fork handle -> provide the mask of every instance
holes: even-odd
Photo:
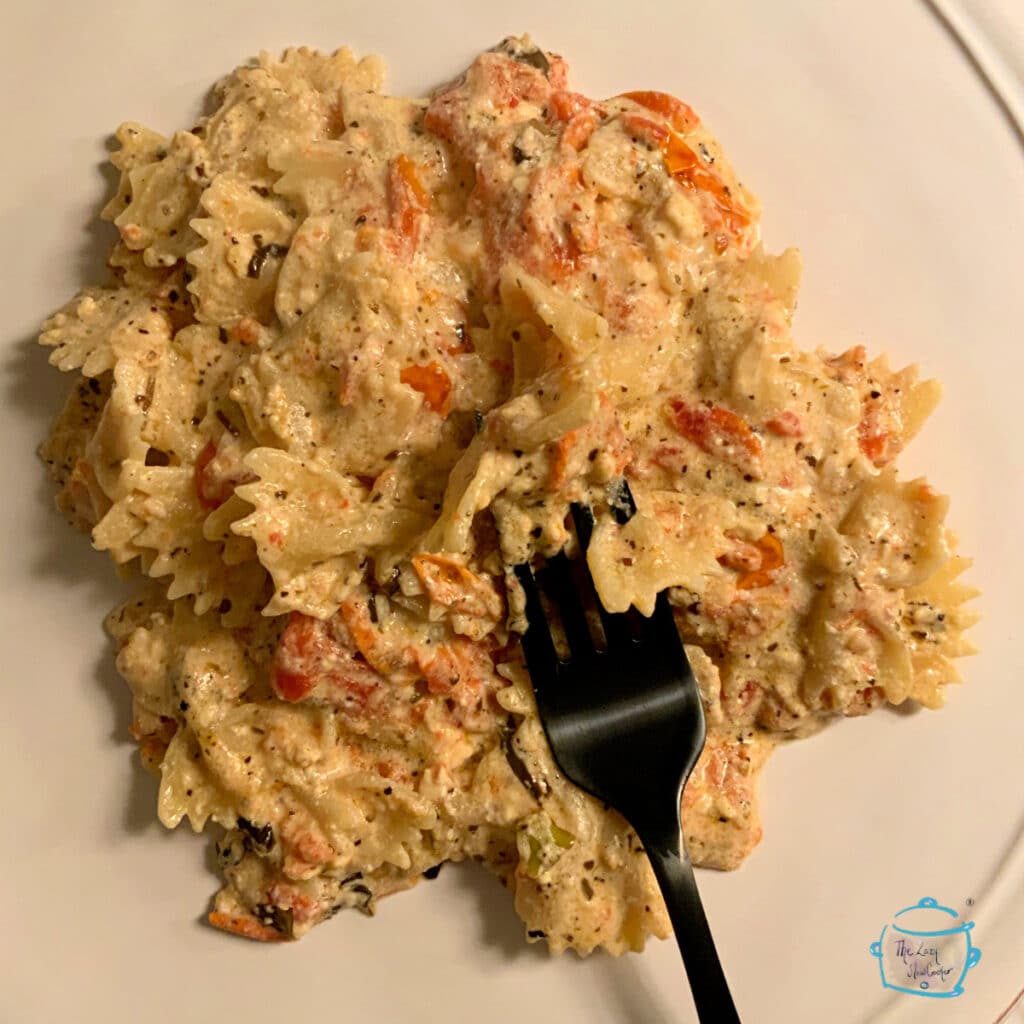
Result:
[[[664,898],[683,960],[699,1019],[704,1024],[741,1024],[714,943],[698,891],[691,863],[677,830],[675,840],[643,842]]]

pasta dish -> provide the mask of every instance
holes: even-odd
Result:
[[[797,348],[790,334],[801,263],[795,249],[773,256],[759,243],[759,207],[693,109],[666,93],[640,90],[597,102],[569,89],[566,61],[523,38],[508,38],[425,99],[387,96],[380,59],[294,49],[238,69],[218,84],[216,111],[169,138],[131,122],[118,129],[120,185],[102,214],[117,227],[109,286],[86,288],[43,326],[52,364],[74,376],[70,397],[42,450],[65,516],[141,585],[106,621],[134,701],[132,732],[144,763],[160,777],[158,816],[166,827],[215,825],[223,884],[209,917],[214,926],[258,940],[295,939],[345,907],[365,911],[452,861],[479,860],[509,889],[529,939],[580,952],[636,950],[671,928],[644,851],[623,819],[563,779],[547,750],[517,638],[526,625],[512,566],[549,557],[570,543],[568,506],[587,502],[598,517],[587,560],[604,606],[647,613],[666,587],[705,703],[708,743],[684,794],[684,834],[695,864],[735,869],[761,839],[755,781],[773,746],[837,719],[908,701],[939,707],[972,620],[942,497],[923,480],[898,477],[893,462],[936,404],[940,387],[857,347],[838,354]],[[623,526],[607,513],[620,505],[627,480],[637,511]]]

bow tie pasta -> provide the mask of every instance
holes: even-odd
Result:
[[[588,560],[605,607],[646,611],[666,587],[704,698],[709,742],[684,795],[683,827],[696,864],[734,869],[760,840],[755,781],[774,744],[839,718],[910,700],[938,707],[972,620],[942,498],[923,481],[900,479],[893,463],[938,400],[938,385],[856,348],[837,355],[796,348],[790,332],[801,262],[794,250],[771,256],[759,242],[758,206],[694,111],[668,94],[641,90],[597,102],[569,89],[566,61],[520,38],[480,54],[460,77],[420,100],[385,96],[381,61],[300,49],[238,69],[218,84],[216,112],[168,138],[131,123],[118,129],[120,186],[103,213],[118,229],[109,286],[86,289],[43,325],[52,364],[75,378],[66,407],[42,449],[66,517],[140,581],[140,592],[107,619],[134,702],[133,737],[160,782],[158,815],[165,826],[214,824],[224,882],[209,920],[222,929],[265,941],[296,938],[346,906],[370,913],[379,899],[433,875],[444,861],[480,860],[509,888],[530,938],[559,949],[627,951],[670,931],[642,846],[621,818],[566,782],[548,754],[515,634],[526,627],[511,565],[552,555],[566,545],[569,503],[589,502],[599,519]],[[635,515],[617,523],[623,477],[635,498]]]

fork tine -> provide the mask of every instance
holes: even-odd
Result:
[[[517,578],[524,591],[526,604],[526,614],[529,627],[520,639],[535,691],[541,688],[544,677],[557,672],[558,658],[550,633],[534,576],[528,564],[522,563],[515,566],[514,570]]]
[[[599,598],[595,602],[600,618],[607,648],[620,647],[631,642],[630,629],[624,615],[617,615],[607,612]],[[593,588],[593,583],[585,556],[592,536],[595,520],[592,508],[575,502],[570,508],[578,540],[584,555],[583,562],[591,588]]]
[[[571,653],[577,657],[593,653],[594,647],[583,606],[579,596],[579,589],[573,577],[572,566],[567,556],[561,552],[548,561],[542,577],[542,584],[550,583],[549,592],[557,605]]]
[[[675,620],[674,612],[668,598],[668,591],[664,590],[658,594],[654,610],[650,618],[640,617],[638,637],[640,642],[657,650],[668,657],[681,656],[685,659],[685,653]]]
[[[585,552],[589,545],[595,523],[595,517],[590,506],[579,503],[573,503],[570,510],[578,540],[582,551]]]
[[[679,638],[673,610],[669,600],[667,589],[660,592],[657,597],[655,608],[650,620],[650,625],[653,640],[661,640],[670,639],[673,643],[682,641]]]

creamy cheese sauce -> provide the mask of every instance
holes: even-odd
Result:
[[[145,763],[160,775],[159,817],[165,825],[222,826],[217,848],[225,882],[209,919],[223,929],[266,941],[297,937],[344,907],[371,912],[379,898],[412,885],[447,861],[480,860],[510,889],[530,939],[577,951],[638,949],[671,927],[640,844],[623,819],[566,782],[550,759],[515,635],[526,627],[510,566],[570,548],[568,505],[587,501],[599,519],[587,558],[605,607],[648,611],[666,587],[704,698],[709,741],[683,796],[683,831],[696,864],[734,869],[760,840],[755,779],[773,745],[838,718],[909,700],[938,707],[971,620],[941,497],[922,480],[902,481],[891,464],[938,400],[938,386],[856,348],[840,354],[798,350],[789,335],[801,263],[795,250],[772,257],[759,243],[758,206],[693,110],[668,94],[643,90],[596,102],[569,89],[564,59],[510,38],[424,100],[384,96],[380,61],[299,49],[236,71],[218,85],[218,110],[168,139],[132,123],[119,129],[121,185],[103,214],[119,228],[110,286],[85,290],[44,325],[53,364],[79,377],[42,453],[59,487],[58,506],[118,562],[149,578],[142,594],[107,619],[134,702],[133,732]],[[624,526],[612,517],[626,479],[638,510]]]

